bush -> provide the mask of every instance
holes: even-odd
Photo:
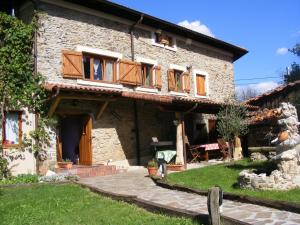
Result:
[[[148,163],[148,167],[153,167],[157,168],[158,166],[157,161],[155,159],[151,159]]]
[[[14,177],[11,177],[7,179],[4,179],[0,181],[0,184],[17,184],[32,183],[36,183],[40,180],[38,180],[38,176],[37,175],[29,174],[21,174]]]

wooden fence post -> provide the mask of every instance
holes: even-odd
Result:
[[[220,207],[219,209],[220,198],[222,198],[222,196],[220,196],[220,188],[218,187],[213,187],[208,190],[208,198],[207,203],[209,215],[209,224],[212,225],[220,225]]]

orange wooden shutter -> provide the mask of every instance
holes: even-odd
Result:
[[[184,91],[188,92],[189,94],[190,90],[190,78],[189,73],[185,72],[183,73],[184,87]]]
[[[201,75],[197,75],[196,77],[197,89],[197,94],[203,96],[207,95],[206,94],[205,85],[205,76]]]
[[[155,69],[155,86],[159,89],[161,89],[162,85],[162,79],[161,70],[160,66],[156,66]]]
[[[168,70],[168,87],[169,91],[174,91],[175,89],[175,83],[174,70]]]
[[[141,85],[142,83],[141,68],[141,64],[139,63],[128,60],[121,60],[119,66],[120,64],[120,68],[119,79],[120,83],[128,84],[133,85]]]
[[[82,56],[82,52],[78,52],[72,51],[63,50],[62,53],[62,61],[63,67],[62,69],[63,73],[63,77],[70,78],[82,78],[83,76],[83,67]]]

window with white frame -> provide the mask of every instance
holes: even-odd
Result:
[[[21,141],[21,137],[22,129],[21,124],[22,126],[21,118],[22,112],[18,111],[8,111],[10,112],[5,112],[5,116],[3,122],[3,124],[0,128],[2,136],[2,143],[3,147],[15,147],[19,145]]]

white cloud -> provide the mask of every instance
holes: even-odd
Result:
[[[284,55],[288,52],[288,48],[284,47],[280,48],[279,47],[276,51],[276,54],[280,55]]]
[[[205,24],[200,24],[202,23],[198,20],[193,21],[189,22],[188,20],[186,20],[179,22],[178,25],[182,26],[191,30],[193,30],[200,33],[213,37],[215,37],[213,33],[211,31]]]
[[[236,86],[236,92],[239,97],[243,90],[247,90],[249,88],[256,91],[258,93],[256,94],[261,94],[271,90],[277,87],[279,84],[273,81],[269,81],[265,82],[261,82],[256,84],[242,85]]]

